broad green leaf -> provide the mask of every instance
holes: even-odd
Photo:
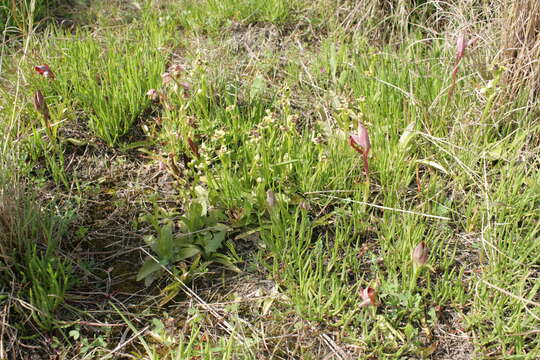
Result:
[[[217,253],[216,253],[212,255],[212,261],[221,264],[227,268],[227,269],[238,273],[242,272],[239,268],[234,265],[230,258],[225,255]]]
[[[169,302],[181,291],[181,287],[182,283],[180,282],[173,282],[173,283],[167,286],[160,294],[164,297],[159,301],[159,306],[163,306],[167,304]]]
[[[147,258],[142,266],[139,271],[136,278],[137,281],[140,281],[144,279],[149,275],[161,269],[161,265],[157,262],[151,258]]]
[[[168,222],[161,227],[159,235],[156,242],[156,251],[161,258],[168,258],[172,257],[173,253],[173,222]]]
[[[178,261],[193,257],[201,252],[200,248],[195,245],[187,245],[183,247],[177,252],[175,259]]]
[[[197,202],[192,202],[187,210],[185,214],[181,219],[185,229],[188,232],[194,232],[200,230],[205,227],[204,217],[201,216],[203,210],[202,205]]]
[[[225,238],[225,232],[221,231],[219,232],[213,233],[213,236],[208,240],[204,246],[204,251],[207,256],[213,253],[218,250],[221,246],[222,243]]]

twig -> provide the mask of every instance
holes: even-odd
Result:
[[[434,215],[407,210],[397,208],[393,208],[374,204],[366,202],[354,200],[346,198],[342,198],[330,195],[320,194],[326,197],[338,200],[347,201],[345,202],[355,203],[372,207],[384,210],[388,210],[393,211],[404,213],[431,218],[443,220],[451,220],[450,218],[442,216]],[[316,193],[315,191],[311,193]]]
[[[482,279],[481,281],[488,286],[498,291],[515,299],[523,302],[533,306],[540,307],[540,303],[535,302],[530,300],[516,295],[508,291],[490,283],[485,280]]]
[[[3,309],[2,314],[1,330],[0,335],[0,357],[1,359],[5,359],[8,357],[7,356],[4,350],[4,344],[3,344],[6,320],[7,306],[6,304]]]
[[[65,325],[80,325],[84,326],[103,327],[122,327],[126,326],[126,324],[120,323],[121,324],[101,323],[96,322],[80,321],[71,321],[73,322],[65,321],[60,322]]]
[[[104,357],[103,356],[102,360],[107,359],[113,355],[121,349],[130,343],[143,333],[148,330],[149,326],[147,326],[142,329],[130,337],[129,339],[122,343],[120,343]]]
[[[348,359],[348,357],[327,334],[323,334],[319,336],[322,338],[321,339],[327,344],[334,353],[338,359],[344,360]]]

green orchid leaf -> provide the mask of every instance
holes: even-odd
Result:
[[[207,256],[217,251],[221,246],[226,234],[223,230],[219,232],[213,233],[211,237],[209,239],[204,246],[204,251]]]
[[[157,262],[153,259],[149,257],[145,260],[145,261],[143,265],[140,269],[135,280],[140,281],[146,278],[151,274],[156,272],[162,269],[162,265]]]
[[[190,258],[200,253],[201,249],[195,245],[187,245],[183,247],[177,252],[176,257],[175,256],[176,261],[179,261]]]

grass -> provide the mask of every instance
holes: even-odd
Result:
[[[506,68],[494,66],[496,53],[484,42],[470,46],[461,62],[455,87],[453,82],[452,12],[442,12],[441,4],[418,2],[411,8],[398,1],[388,9],[373,1],[361,5],[334,2],[188,1],[179,3],[162,0],[133,4],[99,2],[79,9],[80,26],[62,27],[52,24],[9,42],[2,55],[0,122],[6,190],[20,183],[35,189],[36,197],[3,195],[0,205],[2,225],[11,224],[1,241],[4,271],[1,276],[5,314],[2,328],[11,339],[23,331],[23,342],[43,354],[56,354],[62,358],[226,359],[239,358],[331,358],[534,359],[540,357],[539,326],[538,238],[539,172],[534,86],[508,96]],[[348,142],[360,123],[366,127],[371,146],[366,173],[362,156]],[[51,116],[48,123],[30,102],[37,89],[42,92]],[[56,74],[55,79],[39,76],[32,67],[47,63]],[[488,17],[494,15],[481,7],[463,7],[461,13]],[[426,245],[427,261],[411,256],[420,243]],[[99,21],[107,13],[116,15],[110,24]],[[0,345],[0,358],[14,349]],[[16,258],[8,251],[18,241]],[[388,15],[378,24],[376,14]]]

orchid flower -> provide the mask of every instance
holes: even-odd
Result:
[[[173,78],[169,72],[165,72],[161,75],[163,84],[165,85],[171,82]]]
[[[349,142],[350,146],[363,156],[364,165],[364,169],[367,177],[369,177],[368,158],[369,152],[371,148],[371,144],[369,138],[368,132],[363,124],[359,123],[358,126],[358,130],[357,134],[350,134],[349,138]]]
[[[367,288],[360,289],[360,295],[363,301],[361,302],[359,306],[362,307],[371,306],[369,305],[377,306],[376,292],[374,288],[369,287],[365,287]]]
[[[43,64],[45,65],[38,65],[34,67],[35,71],[36,71],[41,75],[42,75],[46,78],[54,79],[55,78],[55,74],[53,72],[47,64]]]
[[[452,72],[452,84],[449,91],[449,100],[452,97],[454,90],[457,78],[457,74],[459,67],[461,61],[465,54],[466,48],[473,45],[476,42],[477,38],[467,40],[464,32],[459,34],[459,35],[456,41],[456,52],[455,63],[454,68]]]
[[[156,90],[152,88],[153,89],[147,90],[149,91],[145,94],[151,99],[149,100],[156,102],[159,98],[159,94]]]
[[[184,73],[184,69],[182,65],[178,64],[174,64],[169,67],[168,72],[173,75],[171,76],[178,77],[183,71]]]
[[[416,289],[418,277],[420,274],[424,266],[431,268],[427,263],[429,255],[429,251],[424,241],[421,241],[415,248],[411,253],[411,257],[413,266],[411,279],[410,282],[410,289],[412,290]]]

